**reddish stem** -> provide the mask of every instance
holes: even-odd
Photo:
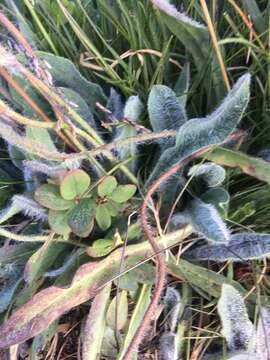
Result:
[[[161,253],[147,220],[147,212],[148,204],[156,190],[167,180],[185,165],[195,158],[202,155],[210,150],[214,145],[209,145],[195,152],[181,161],[179,164],[175,165],[167,171],[151,185],[144,199],[141,209],[141,223],[146,236],[148,239],[153,251],[156,255],[156,272],[155,287],[153,293],[152,299],[137,330],[124,355],[123,360],[131,360],[133,355],[137,350],[155,313],[157,307],[163,290],[166,276],[166,264]],[[237,132],[227,138],[226,141],[239,138],[240,134]]]

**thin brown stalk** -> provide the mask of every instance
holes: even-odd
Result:
[[[215,31],[209,12],[207,5],[205,0],[200,0],[200,1],[202,8],[206,21],[210,34],[214,48],[217,58],[220,68],[223,78],[224,83],[228,92],[230,89],[230,85],[226,69],[221,52],[216,35]]]
[[[263,43],[255,31],[252,25],[252,24],[240,7],[236,4],[234,0],[228,0],[228,1],[232,6],[236,12],[241,18],[246,26],[252,34],[258,43],[261,48],[261,49],[265,50]]]
[[[34,53],[30,45],[29,44],[20,32],[6,16],[1,12],[0,13],[0,24],[8,30],[14,37],[17,41],[17,42],[21,44],[29,56],[34,57]]]
[[[191,155],[178,164],[174,166],[167,171],[151,185],[144,199],[141,209],[141,219],[142,227],[154,253],[156,253],[156,274],[155,287],[153,293],[152,299],[136,332],[122,360],[131,360],[133,355],[137,350],[138,347],[146,333],[149,325],[157,309],[160,298],[161,297],[166,277],[166,264],[158,246],[156,242],[155,237],[148,223],[147,211],[148,205],[157,189],[166,181],[177,172],[192,159],[210,150],[211,146],[207,146]]]
[[[175,165],[167,171],[151,185],[144,199],[141,209],[141,221],[143,230],[151,246],[154,253],[156,253],[156,272],[155,287],[153,293],[152,299],[136,332],[122,360],[131,360],[133,355],[137,350],[147,331],[149,325],[154,315],[158,305],[158,303],[162,293],[166,276],[166,264],[152,231],[148,222],[147,211],[153,195],[161,185],[193,159],[207,153],[214,145],[210,145],[198,150],[182,160],[181,162]],[[227,140],[235,139],[239,137],[239,133],[236,132],[229,136]]]

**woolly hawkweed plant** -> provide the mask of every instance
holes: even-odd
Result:
[[[96,84],[85,79],[70,60],[50,54],[32,51],[28,46],[18,55],[1,45],[2,66],[9,76],[5,76],[6,98],[1,101],[0,135],[12,161],[9,171],[20,170],[28,185],[20,188],[0,214],[0,236],[11,240],[0,249],[0,262],[11,264],[15,257],[24,278],[11,274],[3,293],[8,295],[5,309],[14,310],[0,328],[0,347],[5,348],[35,338],[31,350],[49,325],[57,324],[61,315],[73,308],[94,298],[83,332],[84,343],[83,350],[85,358],[94,359],[97,354],[117,356],[121,359],[126,360],[137,354],[140,343],[147,334],[161,297],[166,277],[166,264],[162,252],[164,247],[174,246],[193,232],[199,234],[208,244],[203,246],[229,248],[235,240],[226,226],[227,207],[229,195],[222,186],[225,178],[225,169],[211,161],[204,162],[217,149],[234,148],[235,141],[243,136],[236,128],[245,112],[249,100],[250,86],[250,74],[242,75],[215,110],[204,118],[188,119],[187,96],[189,85],[189,65],[184,66],[181,81],[174,90],[164,85],[151,86],[147,103],[137,95],[124,99],[114,88],[110,93]],[[161,351],[168,357],[177,358],[176,324],[179,319],[179,299],[174,289],[168,288],[164,299],[166,315],[168,319],[166,331],[161,340]],[[144,150],[155,149],[151,154],[142,184],[139,180],[141,142]],[[179,262],[178,270],[186,266],[186,275],[195,270],[202,275],[207,269],[191,264],[196,255],[187,262]],[[158,219],[154,195],[161,199],[162,218]],[[156,278],[151,263],[145,264],[152,257],[156,258]],[[128,317],[128,304],[134,302],[134,313]],[[35,68],[28,66],[24,51],[31,58]],[[148,120],[142,124],[143,112],[147,108]],[[117,294],[111,299],[111,289],[115,284]],[[4,228],[7,224],[16,226],[17,231]],[[22,215],[27,224],[20,229]],[[211,292],[216,296],[220,283]],[[155,289],[151,297],[151,289],[155,277]],[[171,232],[160,231],[167,225]],[[45,347],[47,339],[43,339],[40,347]],[[178,202],[178,192],[185,194]],[[142,198],[137,188],[146,193]],[[51,337],[56,330],[49,327]],[[168,308],[174,303],[172,313]],[[20,301],[14,303],[17,294]],[[155,227],[153,220],[160,221]],[[93,334],[98,337],[91,342]],[[198,26],[189,21],[189,26]],[[10,23],[9,30],[15,32]],[[154,217],[149,211],[154,209]],[[204,33],[205,27],[199,27]],[[200,250],[200,246],[191,251]]]
[[[253,325],[249,318],[247,310],[245,305],[244,300],[236,289],[229,285],[223,285],[221,296],[218,302],[218,311],[222,324],[222,334],[226,341],[229,350],[228,359],[248,359],[255,358],[259,360],[266,360],[269,356],[269,348],[270,332],[269,321],[270,311],[268,306],[262,306],[260,310],[258,323]]]

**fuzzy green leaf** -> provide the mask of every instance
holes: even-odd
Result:
[[[189,258],[199,260],[212,260],[218,262],[224,262],[228,260],[239,262],[255,259],[263,259],[270,254],[270,234],[249,233],[240,233],[231,235],[229,243],[226,245],[221,244],[217,245],[214,244],[204,245],[198,247],[188,253]]]
[[[41,128],[30,126],[26,126],[26,137],[36,142],[41,144],[49,150],[53,152],[56,151],[57,151],[57,149],[48,131],[48,130]]]
[[[170,168],[178,163],[191,156],[200,150],[210,146],[220,144],[226,140],[229,135],[233,132],[240,120],[249,101],[250,74],[246,74],[239,79],[218,108],[211,114],[205,118],[201,119],[197,118],[189,120],[181,126],[176,137],[176,145],[164,151],[148,180],[148,185]]]
[[[68,172],[62,180],[60,184],[60,192],[62,197],[67,200],[72,200],[82,195],[88,188],[91,182],[91,180],[88,174],[82,170],[78,169],[79,170],[75,170]]]
[[[211,242],[228,243],[230,238],[230,234],[225,224],[214,206],[210,204],[207,204],[197,199],[190,202],[186,211],[189,218],[194,231],[198,233]]]
[[[69,212],[68,217],[68,223],[70,227],[72,230],[72,232],[81,237],[86,237],[90,234],[92,230],[94,225],[95,203],[92,199],[85,198],[85,199],[80,200],[80,202]]]
[[[124,118],[126,118],[131,121],[136,122],[139,120],[141,115],[142,115],[143,109],[143,104],[139,98],[138,96],[130,96],[127,101],[124,108]]]
[[[163,85],[156,85],[152,87],[148,100],[148,107],[149,119],[152,127],[155,132],[159,132],[170,129],[175,130],[177,129],[187,121],[187,118],[185,109],[179,102],[177,98],[175,93],[168,87]]]
[[[218,303],[218,312],[222,322],[222,334],[226,339],[229,349],[233,351],[243,350],[247,350],[253,333],[253,326],[251,322],[248,317],[247,311],[245,306],[244,301],[240,293],[232,286],[227,284],[223,284],[221,296]]]
[[[115,177],[113,176],[107,176],[98,186],[98,194],[100,197],[104,197],[110,194],[114,191],[117,186],[117,181]]]
[[[135,194],[137,189],[135,185],[129,184],[131,185],[120,185],[108,196],[109,198],[117,203],[123,203],[127,201],[132,198],[134,194]]]
[[[224,219],[227,215],[229,207],[230,197],[229,193],[223,188],[222,187],[218,187],[216,188],[210,189],[205,192],[201,197],[201,198],[205,203],[212,204],[218,211]]]
[[[206,162],[206,163],[194,165],[189,169],[188,176],[193,176],[202,180],[209,187],[215,187],[221,185],[224,181],[226,176],[226,172],[224,168],[214,163],[208,162]]]
[[[47,208],[54,210],[65,210],[71,208],[75,204],[74,202],[70,200],[66,200],[62,198],[59,191],[59,187],[52,184],[44,184],[39,187],[35,192],[34,199],[41,205]]]
[[[107,204],[100,204],[96,207],[96,211],[95,218],[99,227],[103,230],[107,230],[111,225],[111,216],[106,205]]]

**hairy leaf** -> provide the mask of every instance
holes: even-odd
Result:
[[[254,346],[253,351],[254,349],[254,356],[257,356],[258,360],[262,360],[267,359],[267,358],[270,353],[270,311],[269,307],[265,306],[262,306],[260,310],[260,314],[255,337]]]
[[[183,124],[180,128],[176,137],[176,145],[164,151],[148,180],[148,185],[171,167],[182,161],[196,152],[201,149],[207,148],[208,146],[220,144],[226,140],[228,136],[232,133],[239,122],[248,103],[249,99],[250,74],[247,74],[238,79],[238,80],[219,107],[211,114],[203,119],[192,119]]]
[[[151,90],[148,100],[148,109],[149,119],[154,132],[159,132],[170,129],[176,130],[187,121],[187,117],[185,109],[179,102],[173,90],[166,86],[162,85],[154,85]]]
[[[203,71],[208,64],[210,54],[212,59],[210,68],[211,70],[209,76],[205,76],[206,79],[205,84],[208,92],[212,79],[212,85],[215,90],[214,95],[215,93],[217,98],[219,101],[224,94],[224,83],[222,82],[222,78],[219,66],[217,64],[216,56],[211,54],[210,39],[208,29],[203,25],[192,19],[183,13],[179,12],[174,5],[170,4],[169,0],[151,0],[154,5],[162,12],[162,19],[171,31],[180,41],[191,54],[199,72]]]
[[[221,187],[216,187],[218,188],[213,188],[208,190],[204,193],[201,195],[201,199],[206,203],[211,204],[216,208],[220,215],[224,218],[226,219],[229,208],[230,196],[228,192],[223,188]]]
[[[43,145],[44,146],[49,150],[53,152],[53,151],[57,151],[57,149],[48,131],[48,130],[41,128],[30,126],[26,126],[26,134],[27,138],[32,140]]]
[[[218,144],[225,140],[232,132],[238,124],[248,103],[249,97],[250,75],[246,74],[241,76],[227,95],[223,101],[214,112],[203,119],[196,118],[188,121],[180,128],[176,138],[176,148],[178,151],[186,156],[195,151],[206,146],[211,145]]]
[[[21,211],[25,215],[37,220],[46,220],[47,218],[46,210],[43,208],[35,201],[28,196],[26,195],[14,195],[12,199],[12,205],[14,206]]]
[[[165,296],[163,300],[164,306],[164,313],[166,321],[166,322],[169,326],[169,330],[172,332],[176,331],[179,320],[181,305],[181,297],[178,291],[172,287],[170,285],[166,290]]]
[[[160,360],[177,360],[178,358],[178,341],[177,336],[175,333],[171,332],[165,332],[160,338],[159,343],[159,347],[160,351],[159,352],[160,356]]]
[[[208,187],[216,187],[220,185],[224,182],[226,176],[226,172],[224,168],[214,163],[207,162],[207,163],[200,164],[192,166],[189,170],[188,175],[189,176],[193,176],[197,178],[202,179]]]
[[[124,108],[124,117],[133,122],[137,122],[139,121],[143,111],[143,104],[139,98],[138,96],[130,96],[127,101]]]
[[[194,231],[206,238],[209,242],[228,243],[230,238],[230,233],[215,207],[213,205],[205,203],[200,200],[196,199],[191,201],[188,205],[186,212],[189,217],[192,226]]]
[[[234,351],[241,350],[247,350],[253,333],[253,326],[251,322],[248,317],[247,311],[245,306],[244,301],[240,293],[232,286],[227,284],[223,284],[221,296],[218,302],[218,312],[222,322],[222,333],[226,340],[228,346],[230,350]]]
[[[106,108],[111,111],[113,117],[117,119],[117,120],[121,120],[123,118],[124,114],[124,105],[122,101],[121,97],[114,88],[111,88],[110,91],[110,95],[107,103]]]
[[[270,234],[248,233],[245,232],[231,235],[230,240],[228,244],[213,244],[203,245],[196,248],[188,253],[189,258],[199,260],[212,260],[218,262],[224,262],[230,260],[238,262],[250,260],[255,259],[262,259],[270,254]]]
[[[143,105],[138,96],[130,96],[127,101],[124,110],[124,118],[125,118],[134,123],[137,123],[139,120],[143,110]],[[137,144],[132,142],[129,144],[120,146],[116,148],[117,153],[120,160],[125,160],[130,157],[134,158],[126,165],[133,171],[135,170],[137,162],[135,158],[137,153]],[[131,137],[136,135],[137,131],[134,125],[128,124],[124,124],[117,128],[116,136],[113,141],[117,141]]]

